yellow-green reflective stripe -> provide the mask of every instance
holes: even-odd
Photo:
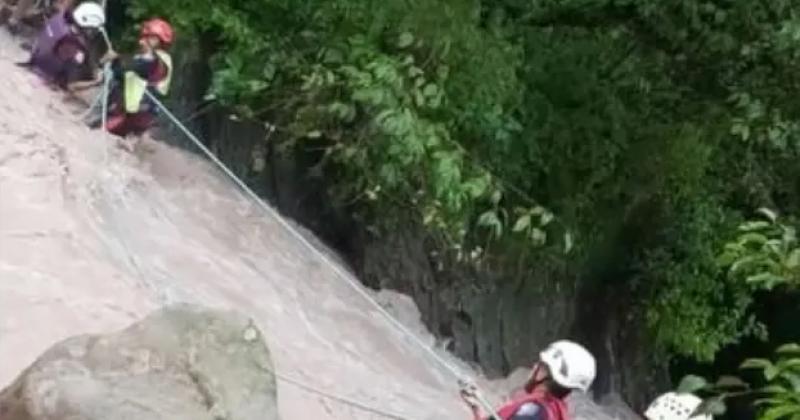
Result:
[[[141,103],[144,97],[145,91],[147,87],[147,81],[138,76],[135,72],[126,72],[124,82],[124,95],[125,111],[128,113],[135,113],[139,111]]]

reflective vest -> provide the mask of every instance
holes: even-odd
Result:
[[[510,420],[515,413],[519,410],[522,405],[529,403],[533,403],[538,405],[545,411],[547,420],[569,420],[568,411],[566,404],[563,400],[550,396],[543,395],[539,393],[533,394],[526,394],[514,399],[499,409],[497,413],[501,418],[501,420]]]
[[[169,91],[171,81],[173,66],[171,56],[166,52],[162,50],[156,50],[156,54],[158,58],[166,67],[166,75],[157,81],[151,81],[143,78],[133,71],[127,71],[124,75],[124,105],[126,113],[136,113],[140,111],[145,98],[145,93],[148,88],[153,88],[159,95],[167,95]]]

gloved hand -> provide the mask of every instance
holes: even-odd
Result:
[[[473,412],[480,411],[480,405],[479,400],[477,396],[478,391],[476,386],[474,384],[463,382],[465,381],[460,381],[460,395],[463,401],[470,407]]]
[[[119,54],[115,51],[113,49],[109,49],[103,56],[100,60],[100,64],[105,64],[114,60],[118,58]]]

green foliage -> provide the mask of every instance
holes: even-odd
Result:
[[[689,393],[693,394],[705,389],[709,387],[709,383],[705,378],[695,375],[686,375],[681,381],[675,392],[682,393]]]
[[[757,289],[773,290],[777,285],[796,290],[800,285],[797,280],[797,240],[794,228],[781,222],[776,213],[768,209],[759,209],[761,219],[744,223],[739,226],[739,235],[737,239],[728,243],[719,259],[721,264],[727,268],[730,280]],[[790,343],[777,348],[773,359],[756,358],[746,359],[739,368],[746,371],[758,371],[761,375],[759,385],[753,386],[735,377],[723,377],[713,386],[704,379],[693,375],[687,376],[682,383],[683,388],[692,388],[687,392],[706,391],[712,394],[716,405],[720,405],[727,398],[743,396],[753,396],[755,406],[759,408],[758,420],[800,420],[800,344]]]
[[[534,245],[542,245],[546,236],[543,228],[553,217],[534,201],[510,194],[497,176],[470,153],[470,142],[455,137],[507,137],[517,128],[507,109],[516,103],[519,92],[516,73],[519,61],[517,48],[503,37],[499,28],[482,29],[476,13],[479,9],[473,1],[420,3],[411,9],[401,0],[344,2],[267,0],[259,2],[216,1],[201,5],[175,0],[136,2],[135,15],[158,12],[174,16],[185,32],[213,33],[223,46],[213,62],[214,78],[208,97],[220,100],[247,118],[278,120],[285,127],[284,144],[303,148],[310,140],[326,149],[320,165],[330,174],[334,198],[344,203],[357,204],[356,209],[386,224],[396,219],[418,221],[443,235],[458,249],[482,237],[497,238],[516,232]]]
[[[702,247],[687,250],[693,255],[693,265],[674,263],[665,256],[663,261],[655,260],[655,266],[670,268],[654,270],[667,276],[662,282],[668,286],[660,295],[660,299],[649,310],[649,319],[656,332],[656,339],[665,346],[674,346],[673,352],[696,357],[701,360],[713,360],[713,355],[726,345],[733,344],[745,336],[766,337],[766,327],[754,318],[749,309],[754,301],[755,292],[763,290],[770,291],[779,286],[797,288],[799,281],[800,250],[794,228],[781,222],[774,211],[762,208],[758,212],[760,219],[739,224],[736,238],[721,245],[715,242],[681,238],[670,242],[679,245],[685,240]],[[714,231],[725,231],[723,224],[700,234],[709,238],[714,237]],[[710,250],[721,248],[723,252],[716,256]],[[701,226],[715,226],[713,222],[705,221]],[[647,260],[652,263],[657,256],[652,256]],[[690,219],[696,222],[701,219],[695,216]]]
[[[693,375],[686,376],[679,387],[679,392],[689,392],[694,393],[703,392],[713,396],[705,402],[702,411],[715,414],[723,414],[725,410],[725,401],[733,397],[747,396],[753,398],[754,405],[759,408],[758,420],[795,420],[800,418],[800,345],[793,343],[778,347],[773,360],[756,358],[745,360],[739,368],[744,371],[758,371],[761,377],[755,381],[758,385],[752,385],[734,376],[723,376],[715,383],[711,383],[704,378]]]
[[[756,406],[760,408],[759,420],[795,420],[800,418],[800,345],[792,343],[781,346],[776,351],[776,355],[773,360],[761,359],[747,359],[740,368],[757,370],[762,373],[765,385],[755,390],[759,397],[755,402]]]
[[[506,274],[561,267],[565,279],[601,277],[628,298],[636,319],[644,319],[658,352],[711,360],[721,348],[765,330],[750,311],[756,291],[795,282],[796,247],[787,227],[773,222],[743,225],[739,238],[725,246],[743,215],[764,204],[791,214],[800,209],[798,127],[800,112],[797,99],[800,25],[794,15],[799,0],[734,2],[681,0],[457,0],[445,2],[390,0],[139,0],[130,6],[135,18],[155,13],[167,16],[179,26],[179,40],[210,39],[215,52],[210,64],[214,75],[208,94],[243,118],[278,124],[281,149],[317,156],[314,169],[325,178],[331,198],[369,224],[388,230],[409,223],[424,225],[437,244],[454,251],[461,261],[491,261],[490,269]],[[553,267],[529,267],[544,259]]]
[[[778,286],[788,286],[797,287],[800,283],[800,251],[795,228],[780,222],[777,216],[772,210],[763,209],[759,211],[763,219],[744,223],[739,228],[740,236],[725,246],[725,252],[719,257],[720,264],[728,268],[728,274],[732,279],[746,282],[755,288],[770,290]]]
[[[725,231],[727,225],[717,206],[694,204],[690,212],[680,219],[685,221],[670,238],[671,247],[649,252],[644,257],[645,265],[642,270],[658,283],[652,290],[653,296],[652,301],[646,311],[648,323],[654,332],[654,338],[660,347],[669,349],[673,353],[691,357],[705,361],[712,361],[715,354],[725,346],[751,335],[764,336],[763,328],[748,311],[753,300],[752,289],[739,282],[726,281],[723,270],[716,262],[716,250],[721,248],[721,238],[715,238],[716,232]],[[675,256],[685,256],[686,260],[677,260]]]

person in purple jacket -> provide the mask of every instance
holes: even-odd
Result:
[[[74,91],[96,85],[99,75],[96,69],[96,62],[90,58],[90,50],[88,41],[92,31],[103,25],[105,21],[105,14],[102,6],[93,2],[84,2],[73,10],[62,10],[47,21],[36,40],[29,60],[24,65],[32,70],[50,84],[68,91]]]

